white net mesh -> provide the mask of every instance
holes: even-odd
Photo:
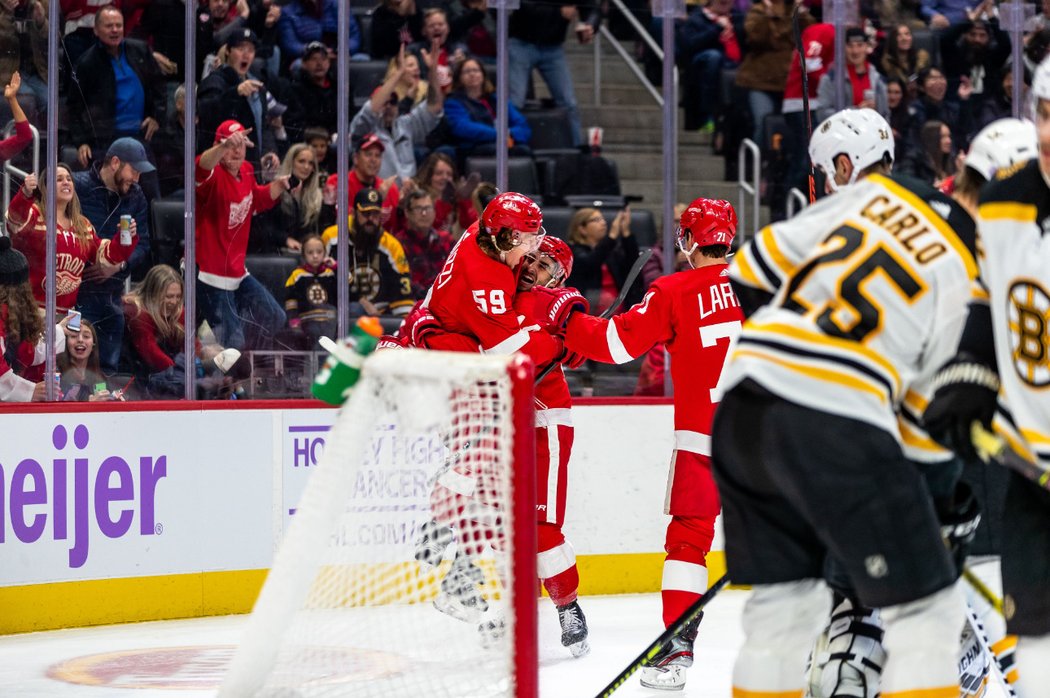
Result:
[[[361,379],[333,426],[319,468],[311,477],[253,613],[220,696],[512,696],[514,618],[511,612],[510,507],[512,445],[511,394],[506,358],[385,350],[368,359]],[[426,552],[436,567],[416,561]],[[429,545],[418,546],[423,526]]]

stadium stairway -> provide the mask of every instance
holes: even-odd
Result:
[[[601,106],[594,104],[593,73],[594,54],[592,47],[579,45],[571,35],[565,46],[577,97],[584,134],[589,127],[600,126],[604,132],[602,155],[614,160],[618,166],[623,193],[645,197],[632,208],[650,210],[659,226],[662,216],[664,187],[661,175],[663,170],[662,141],[662,110],[617,54],[607,45],[603,48],[601,74]],[[737,182],[723,180],[725,167],[722,156],[713,154],[709,136],[696,131],[682,131],[683,115],[679,108],[678,178],[675,201],[687,203],[698,196],[728,199],[736,208],[739,198]],[[537,72],[535,79],[536,98],[540,99],[550,96]],[[760,219],[763,224],[768,221],[768,209],[762,206]]]

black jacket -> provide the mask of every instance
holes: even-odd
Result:
[[[286,113],[284,122],[289,131],[289,138],[295,142],[302,141],[302,130],[309,127],[323,126],[331,133],[337,132],[337,84],[330,72],[328,87],[318,87],[300,70],[292,83],[291,90],[293,96],[291,101],[297,102],[297,106],[291,119]]]
[[[218,126],[226,120],[233,119],[253,130],[249,137],[255,145],[247,149],[246,160],[252,164],[257,172],[261,170],[260,161],[262,153],[277,149],[272,137],[272,131],[266,125],[266,106],[269,92],[265,86],[257,93],[261,101],[263,126],[260,134],[249,99],[242,96],[236,90],[242,80],[236,71],[228,64],[210,73],[200,84],[198,90],[198,114],[197,151],[202,152],[213,144]]]
[[[70,138],[76,146],[87,144],[95,151],[100,147],[107,147],[114,138],[116,110],[116,79],[109,56],[98,41],[79,58],[74,70],[67,96],[70,120]],[[166,100],[166,92],[160,71],[149,47],[144,42],[126,38],[122,46],[128,63],[137,76],[144,91],[144,117],[152,117],[163,125]]]
[[[561,14],[561,7],[566,6],[577,6],[579,13],[579,19],[596,27],[601,18],[592,1],[557,0],[553,2],[540,0],[521,0],[520,7],[510,16],[508,36],[528,43],[546,46],[560,46],[566,39],[569,23]]]

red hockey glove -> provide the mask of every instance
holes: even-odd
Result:
[[[382,335],[376,345],[376,350],[389,349],[401,349],[406,348],[406,343],[400,338],[390,335]]]
[[[586,357],[575,352],[571,351],[566,348],[558,361],[564,366],[571,369],[578,369],[586,361]]]
[[[398,337],[412,347],[426,348],[426,342],[427,336],[442,329],[437,319],[430,313],[429,309],[417,303],[406,317],[398,331]]]
[[[530,292],[536,295],[535,312],[538,319],[549,323],[559,330],[564,330],[572,314],[577,311],[587,313],[589,309],[589,303],[576,289],[570,288],[549,289],[535,286]]]

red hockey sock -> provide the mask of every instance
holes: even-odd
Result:
[[[662,582],[663,620],[666,628],[672,623],[707,589],[708,577],[706,565],[706,555],[710,548],[713,537],[713,520],[705,517],[682,517],[674,516],[668,527],[665,547],[667,554],[664,564]]]
[[[538,529],[538,544],[537,569],[538,575],[555,606],[563,606],[576,600],[579,584],[579,577],[574,550],[569,542],[565,540],[560,527],[548,524],[539,524]]]

